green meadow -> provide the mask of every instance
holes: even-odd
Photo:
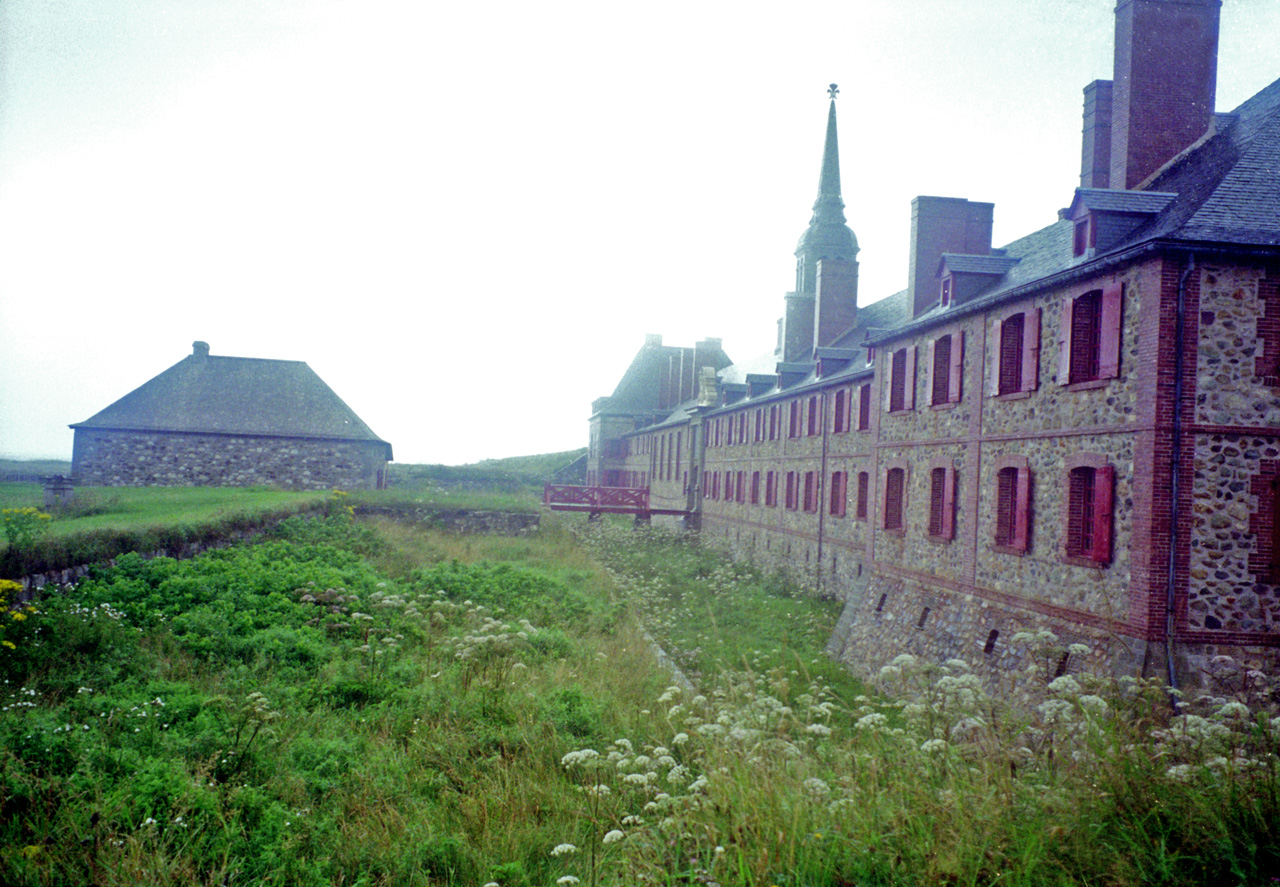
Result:
[[[902,655],[864,685],[823,655],[839,606],[705,551],[694,538],[546,515],[540,531],[519,537],[456,536],[391,516],[353,518],[345,498],[321,495],[312,510],[274,521],[259,538],[181,561],[125,555],[77,585],[0,616],[0,881],[6,884],[549,885],[1102,885],[1267,884],[1280,875],[1275,689],[1266,675],[1241,675],[1236,695],[1191,699],[1176,713],[1159,685],[1037,673],[1024,676],[1025,696],[991,695],[960,660],[931,664]],[[1050,664],[1061,658],[1055,637],[1018,637]],[[243,491],[247,499],[207,507],[236,509],[273,492]],[[274,500],[271,510],[307,505]]]

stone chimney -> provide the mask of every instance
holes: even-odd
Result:
[[[857,260],[828,259],[823,258],[817,264],[815,323],[813,342],[814,348],[831,346],[840,335],[853,327],[856,321],[858,266]]]
[[[989,255],[991,244],[994,204],[972,202],[967,199],[925,196],[912,199],[911,233],[908,286],[908,300],[912,307],[912,317],[918,316],[938,302],[940,296],[937,272],[943,254]]]
[[[1119,0],[1116,9],[1114,80],[1109,185],[1118,189],[1133,189],[1163,165],[1202,136],[1211,124],[1215,106],[1220,0]]]
[[[192,355],[197,359],[203,359],[209,357],[210,348],[209,344],[203,341],[195,341],[192,346],[193,348]]]
[[[790,292],[785,295],[782,334],[781,360],[788,362],[806,360],[811,354],[815,336],[815,293]]]
[[[705,407],[714,406],[717,401],[717,387],[716,383],[717,377],[715,368],[711,366],[704,366],[700,368],[699,381],[698,405]]]
[[[1080,188],[1108,189],[1110,178],[1113,98],[1113,80],[1096,80],[1084,89],[1082,156]]]

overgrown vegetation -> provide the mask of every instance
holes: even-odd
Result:
[[[260,530],[288,516],[324,508],[329,493],[285,491],[263,487],[231,488],[214,487],[80,488],[73,499],[45,510],[40,484],[0,483],[0,502],[6,543],[0,551],[0,575],[12,576],[110,560],[124,552],[176,551],[189,542],[228,540],[248,532]],[[45,513],[39,532],[17,538],[9,532],[8,512]]]
[[[0,542],[0,575],[15,576],[107,560],[129,551],[175,550],[194,540],[221,541],[267,527],[290,515],[325,510],[329,492],[283,490],[266,487],[77,487],[73,497],[51,508],[44,508],[42,486],[32,482],[0,482],[0,510],[47,514],[42,525],[18,526],[23,516],[5,517]],[[463,466],[393,465],[390,489],[343,493],[347,505],[362,512],[420,518],[423,512],[486,511],[534,512],[540,501],[543,482],[583,451],[493,460]],[[21,475],[69,473],[69,463],[0,461],[0,468]]]
[[[1277,720],[1270,720],[1271,678],[1257,673],[1222,674],[1223,696],[1193,701],[1175,717],[1160,686],[1038,673],[1018,708],[988,694],[963,662],[927,663],[902,655],[865,689],[820,655],[835,609],[775,579],[731,566],[683,539],[611,525],[550,525],[521,538],[456,537],[388,521],[352,522],[340,508],[330,516],[286,519],[270,540],[181,562],[132,558],[5,624],[0,711],[0,879],[5,883],[544,885],[1080,885],[1266,884],[1277,875]],[[1064,652],[1087,665],[1090,653],[1039,635],[1018,637],[1054,668]],[[672,681],[642,633],[643,620],[694,682]]]

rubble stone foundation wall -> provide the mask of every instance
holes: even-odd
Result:
[[[378,486],[380,472],[386,472],[385,444],[373,442],[176,433],[76,429],[72,472],[77,484],[89,486],[234,486],[271,485],[297,489],[372,489]]]

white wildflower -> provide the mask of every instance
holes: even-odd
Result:
[[[827,783],[820,779],[815,777],[811,777],[804,780],[803,786],[806,792],[816,797],[828,795],[831,790]]]
[[[606,833],[603,837],[602,843],[607,845],[616,843],[622,840],[625,835],[621,830],[614,829]]]
[[[566,769],[572,766],[585,763],[591,760],[599,757],[599,753],[593,749],[582,749],[580,750],[572,751],[564,755],[561,762]]]
[[[1077,696],[1081,693],[1082,689],[1080,685],[1072,675],[1063,675],[1053,680],[1048,686],[1049,690],[1052,692],[1068,696]]]
[[[1077,701],[1081,708],[1091,715],[1096,716],[1102,716],[1108,711],[1108,703],[1101,697],[1094,694],[1089,694],[1080,697]]]
[[[871,713],[860,718],[856,721],[855,726],[862,729],[878,729],[887,725],[888,721],[884,715],[879,713]]]
[[[563,843],[558,845],[551,851],[551,855],[557,857],[566,855],[570,855],[577,852],[577,847],[570,843]]]
[[[1218,716],[1224,718],[1234,718],[1247,719],[1251,717],[1251,713],[1247,706],[1237,701],[1231,701],[1220,707],[1217,713]]]

